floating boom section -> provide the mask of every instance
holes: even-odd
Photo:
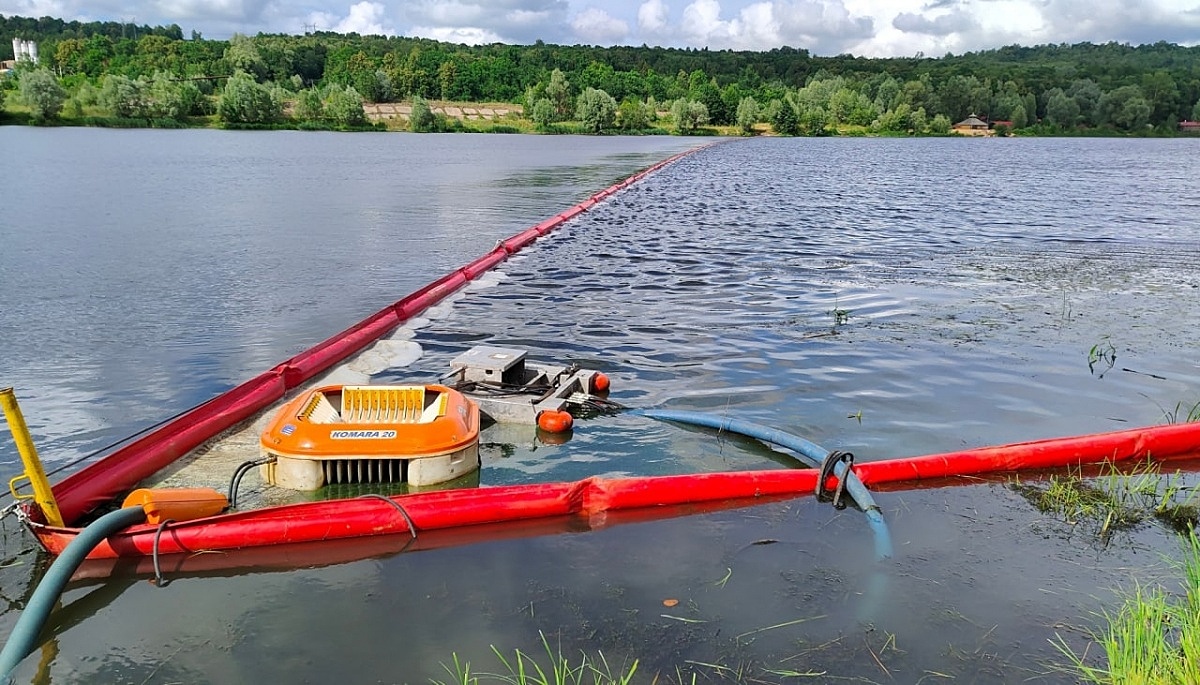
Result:
[[[332,500],[231,513],[175,524],[159,543],[159,554],[198,552],[409,533],[408,519],[418,531],[565,517],[585,517],[591,522],[611,511],[663,508],[665,515],[675,515],[673,506],[738,500],[748,505],[781,497],[806,496],[814,492],[818,472],[814,469],[774,470],[613,479],[591,478],[579,482],[505,486],[453,490],[393,496],[384,503],[377,498]],[[875,486],[968,475],[1129,461],[1151,457],[1157,460],[1200,458],[1200,422],[982,448],[935,455],[855,464],[853,471],[864,483]],[[135,557],[153,554],[155,526],[135,527],[112,537],[93,552],[88,558]],[[80,530],[33,524],[31,529],[45,548],[57,555]],[[1190,468],[1200,467],[1196,460],[1183,464]]]
[[[71,526],[87,514],[121,496],[142,481],[215,436],[280,401],[286,393],[392,332],[406,321],[438,303],[527,246],[603,200],[685,156],[713,145],[708,144],[675,154],[599,192],[559,214],[504,240],[488,253],[470,263],[438,279],[358,323],[269,370],[116,449],[112,453],[64,479],[52,488],[64,521]]]

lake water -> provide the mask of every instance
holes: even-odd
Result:
[[[1191,140],[758,139],[723,143],[687,157],[590,211],[403,332],[424,351],[413,364],[375,374],[378,381],[432,378],[459,352],[480,343],[525,347],[534,358],[576,361],[613,378],[613,399],[629,406],[701,410],[772,425],[866,460],[1160,423],[1171,410],[1200,402],[1200,369],[1195,352],[1200,282],[1200,148]],[[600,650],[614,667],[639,658],[643,679],[786,682],[790,671],[866,681],[1069,682],[1051,638],[1082,648],[1095,611],[1114,606],[1113,588],[1168,577],[1178,537],[1149,523],[1103,545],[1085,531],[1038,512],[1005,482],[877,494],[896,543],[896,559],[875,563],[863,516],[803,499],[659,521],[612,520],[605,530],[486,541],[335,565],[298,570],[180,578],[163,590],[133,579],[73,587],[52,623],[55,638],[18,670],[19,682],[429,682],[455,654],[481,672],[500,668],[489,646],[542,655],[541,636],[573,658]],[[0,213],[0,385],[14,385],[45,460],[54,469],[197,403],[271,366],[638,168],[702,141],[687,139],[53,130],[0,128],[0,150],[27,170],[6,182]],[[757,445],[621,413],[587,419],[566,445],[546,445],[524,430],[497,432],[484,444],[482,482],[496,483],[776,467],[788,459]],[[10,627],[40,558],[10,521],[0,587],[11,608],[0,619]],[[0,439],[5,474],[16,472],[14,449]],[[1089,364],[1089,351],[1110,346],[1116,361]]]

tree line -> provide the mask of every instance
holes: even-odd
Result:
[[[664,114],[681,133],[707,125],[737,126],[748,132],[756,122],[769,122],[777,132],[792,135],[821,135],[849,128],[900,133],[940,133],[971,114],[1012,128],[1046,133],[1096,129],[1130,133],[1173,132],[1181,119],[1200,119],[1200,50],[1162,42],[1151,45],[1093,44],[1018,46],[947,56],[876,59],[850,56],[820,57],[790,46],[762,52],[627,46],[493,45],[469,46],[415,38],[334,34],[235,36],[229,40],[207,40],[194,30],[187,40],[179,26],[156,27],[106,22],[72,22],[0,16],[0,58],[10,52],[12,36],[39,41],[42,64],[63,90],[63,106],[80,111],[100,106],[118,117],[174,118],[212,113],[231,123],[269,122],[286,116],[341,125],[362,125],[361,103],[439,100],[522,103],[526,116],[544,129],[572,120],[585,130],[600,131],[617,126],[632,130],[653,128]],[[44,82],[30,92],[54,91]]]

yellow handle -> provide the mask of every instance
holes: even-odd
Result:
[[[52,525],[62,527],[64,523],[48,480],[17,402],[12,387],[0,389],[0,403],[12,434],[25,469],[25,473],[10,480],[9,487],[16,499],[29,499],[28,495],[21,497],[16,494],[16,482],[24,478],[29,480],[33,489],[33,498],[41,508],[47,522]]]
[[[28,476],[23,473],[10,479],[9,484],[10,493],[11,493],[15,500],[24,500],[31,499],[35,496],[32,494],[27,494],[23,495],[18,492],[19,487],[18,483],[21,481],[28,481],[30,480]]]

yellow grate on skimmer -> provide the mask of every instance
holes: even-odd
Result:
[[[308,401],[301,412],[299,418],[313,423],[322,424],[338,423],[342,420],[337,411],[323,393],[317,392]]]
[[[342,388],[342,420],[347,423],[429,423],[445,412],[446,396],[438,392],[433,398],[433,402],[426,408],[426,388],[422,386],[347,386]]]

